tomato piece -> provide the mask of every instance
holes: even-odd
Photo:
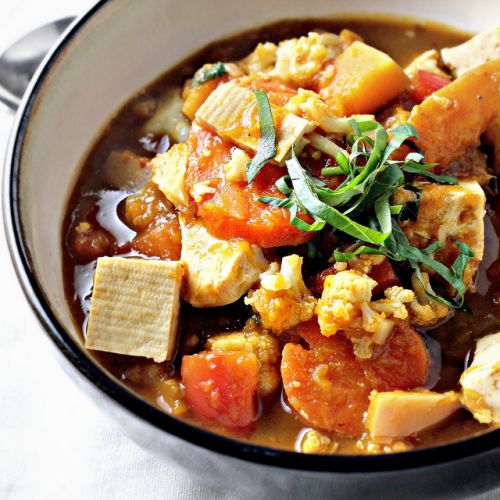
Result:
[[[181,369],[182,382],[185,387],[185,396],[190,406],[197,415],[229,428],[243,428],[254,422],[257,416],[256,398],[259,364],[255,354],[243,352],[204,352],[183,357]]]
[[[411,97],[416,103],[420,103],[431,94],[450,83],[449,79],[432,71],[419,70],[416,75],[415,80],[415,85],[411,93]]]
[[[241,238],[265,248],[280,246],[297,245],[308,241],[314,234],[301,231],[290,224],[290,215],[288,210],[269,206],[256,201],[263,196],[283,197],[274,184],[286,172],[280,167],[269,163],[264,167],[251,184],[226,181],[223,167],[230,159],[234,146],[211,132],[194,123],[187,142],[190,152],[185,186],[189,189],[198,182],[209,182],[216,192],[205,196],[201,201],[197,201],[198,213],[211,233],[224,239]],[[303,219],[311,222],[309,216]]]
[[[399,390],[405,390],[424,386],[426,382],[430,363],[426,346],[422,338],[408,322],[398,321],[395,326],[390,338],[383,346],[374,346],[372,358],[361,361],[364,370],[374,389],[381,391]]]
[[[324,283],[326,279],[329,275],[337,274],[337,271],[333,265],[308,278],[307,283],[308,288],[315,294],[319,296],[322,294],[324,287]]]
[[[260,90],[266,93],[271,104],[282,108],[291,98],[297,94],[297,90],[289,86],[283,82],[274,78],[267,76],[256,76],[242,84],[247,88],[253,91]]]
[[[363,431],[363,415],[369,404],[370,386],[359,363],[355,359],[350,341],[339,334],[330,338],[328,347],[318,347],[307,350],[300,345],[289,343],[284,346],[281,368],[283,382],[288,402],[304,421],[313,427],[349,436],[359,436]]]
[[[368,275],[377,282],[377,286],[373,289],[372,294],[374,297],[382,292],[387,288],[394,286],[400,285],[400,281],[391,264],[388,258],[385,258],[381,263],[377,265],[373,265],[371,270]]]
[[[284,387],[289,403],[304,421],[311,426],[353,437],[361,435],[363,431],[363,415],[369,404],[369,395],[372,390],[386,391],[399,389],[404,390],[425,386],[429,365],[429,357],[423,340],[409,324],[404,322],[397,323],[389,340],[382,346],[375,346],[372,358],[365,360],[358,360],[354,354],[351,341],[340,333],[327,338],[321,334],[317,320],[315,319],[299,325],[294,331],[309,344],[309,351],[298,344],[288,344],[284,347],[281,369]]]

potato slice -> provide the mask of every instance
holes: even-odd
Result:
[[[431,426],[445,419],[461,407],[458,395],[454,392],[440,393],[422,390],[409,392],[401,391],[379,392],[373,391],[370,396],[370,403],[367,416],[366,424],[372,439],[402,438],[411,435]]]
[[[180,290],[184,267],[181,261],[167,261],[134,259],[118,257],[101,257],[97,262],[88,326],[84,346],[89,349],[150,358],[157,362],[173,359],[176,348]]]

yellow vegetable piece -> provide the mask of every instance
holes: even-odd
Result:
[[[330,104],[338,115],[347,116],[358,113],[371,113],[376,111],[404,90],[409,84],[409,79],[402,68],[391,58],[386,54],[359,41],[355,41],[336,60],[333,78],[330,84],[320,90],[320,96]]]
[[[178,261],[147,260],[116,257],[101,257],[97,262],[88,326],[84,346],[89,349],[150,358],[157,362],[173,359],[176,345],[180,290],[184,268],[182,263]]]
[[[455,392],[439,393],[423,390],[408,392],[402,391],[380,392],[373,391],[370,397],[370,403],[367,416],[366,426],[373,439],[402,438],[418,432],[433,425],[445,419],[461,407],[458,396]]]
[[[432,94],[419,105],[414,107],[410,115],[409,122],[417,128],[419,135],[419,144],[425,152],[427,162],[446,165],[456,158],[465,153],[468,148],[479,146],[480,136],[500,113],[500,59],[483,64],[465,73],[461,77]]]

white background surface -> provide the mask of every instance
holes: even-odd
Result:
[[[225,499],[234,498],[206,488],[192,481],[186,474],[173,470],[147,454],[120,433],[113,423],[100,413],[87,398],[75,388],[52,358],[52,349],[30,310],[18,285],[8,255],[2,226],[0,233],[0,473],[0,499],[4,500],[115,499]],[[86,0],[0,0],[0,53],[16,38],[33,28],[53,19],[80,13],[94,2]],[[2,159],[13,117],[12,113],[0,104],[0,157]],[[483,498],[500,499],[500,493],[493,493]]]

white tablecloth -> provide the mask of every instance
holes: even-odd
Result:
[[[184,473],[172,469],[150,456],[124,436],[106,416],[100,413],[86,397],[76,389],[54,360],[47,340],[26,303],[15,277],[6,246],[2,227],[0,234],[0,492],[0,500],[55,500],[64,499],[81,500],[188,499],[201,498],[209,500],[234,498],[196,483]],[[50,20],[79,13],[94,2],[88,0],[0,0],[0,53],[13,40],[25,32]],[[9,111],[0,104],[0,156],[2,159],[13,116]],[[493,493],[483,498],[500,499],[500,494]]]

